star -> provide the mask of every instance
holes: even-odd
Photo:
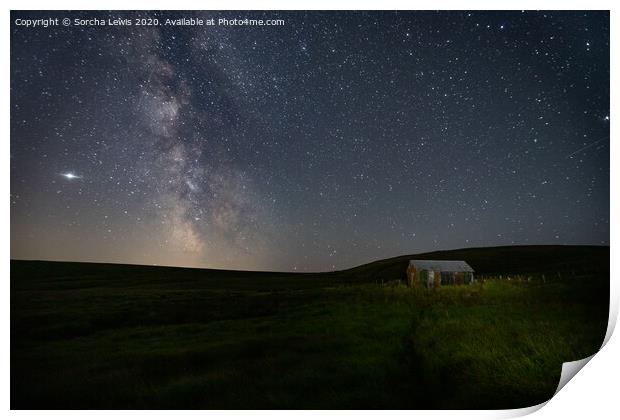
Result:
[[[83,177],[81,176],[75,175],[74,173],[71,172],[60,174],[64,177],[69,180],[76,179],[80,179]]]

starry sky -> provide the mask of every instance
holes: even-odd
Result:
[[[518,244],[609,244],[609,76],[609,12],[482,11],[460,12],[268,12],[11,12],[11,258],[132,263],[258,270],[317,271],[347,268],[381,258],[439,249]],[[56,26],[28,28],[14,24],[16,19],[50,18],[158,18],[159,26]],[[167,26],[163,21],[180,17],[282,19],[283,26]]]

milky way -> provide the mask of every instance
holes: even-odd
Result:
[[[11,258],[112,262],[269,270],[332,270],[396,255],[439,249],[516,244],[609,244],[609,15],[605,12],[13,12],[11,37]],[[281,26],[144,27],[58,26],[27,28],[15,24],[16,18],[68,17],[75,18],[240,18],[283,19]]]

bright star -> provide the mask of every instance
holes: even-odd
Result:
[[[75,173],[68,172],[61,175],[70,180],[73,179],[78,179],[82,177],[74,174]]]

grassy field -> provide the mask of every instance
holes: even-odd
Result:
[[[418,259],[465,259],[484,281],[470,286],[449,286],[434,290],[410,289],[398,283],[411,256],[397,257],[338,272],[317,274],[264,273],[99,264],[11,261],[11,408],[267,408],[310,409],[370,408],[514,408],[535,405],[550,398],[558,384],[562,362],[587,357],[599,349],[606,331],[609,296],[609,247],[536,247],[469,248],[416,255]]]

